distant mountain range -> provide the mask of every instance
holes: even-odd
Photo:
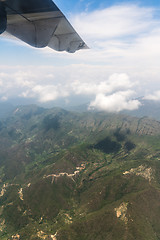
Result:
[[[84,113],[67,111],[59,108],[47,109],[34,105],[15,107],[8,116],[0,121],[0,240],[26,240],[30,239],[37,240],[43,239],[54,240],[93,240],[131,240],[135,239],[144,240],[160,240],[160,130],[160,122],[145,117],[139,118],[128,116],[124,114],[114,114],[91,112]]]
[[[139,109],[130,111],[121,111],[120,113],[132,116],[139,117],[149,117],[158,120],[160,120],[160,101],[155,101],[145,100],[142,98],[138,98],[137,101],[138,99],[141,103],[141,107],[140,105]],[[14,104],[13,104],[9,102],[0,102],[0,119],[2,118],[6,118],[17,106],[21,106],[17,104],[17,102],[13,101]],[[86,103],[86,104],[71,106],[70,104],[68,107],[66,106],[63,108],[69,111],[84,112],[97,112],[97,110],[88,110],[89,103]],[[53,108],[53,104],[50,104],[48,108],[49,109]],[[25,104],[22,103],[22,105],[27,106],[25,102]],[[62,104],[61,104],[60,107],[64,105]]]
[[[139,109],[131,111],[123,111],[123,113],[128,114],[132,116],[142,117],[146,116],[154,119],[160,120],[160,101],[156,101],[144,100],[140,98],[141,99],[137,99],[141,102],[141,107],[140,105]]]
[[[131,110],[133,111],[127,110],[122,111],[119,113],[126,114],[131,116],[140,117],[149,117],[158,120],[160,120],[160,101],[155,101],[145,100],[142,98],[138,98],[139,102],[140,100],[141,106],[136,110]],[[89,103],[87,104],[85,104],[77,106],[69,107],[68,110],[81,112],[85,112],[89,110],[88,109]],[[95,110],[96,112],[98,111],[96,110]]]
[[[14,107],[11,103],[3,102],[4,103],[0,103],[0,119],[3,118],[5,118],[13,111]]]

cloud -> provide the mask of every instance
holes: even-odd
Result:
[[[156,90],[153,94],[149,94],[144,97],[144,99],[148,100],[159,101],[160,101],[160,90],[157,91]]]
[[[127,74],[123,73],[119,74],[115,73],[115,74],[110,75],[108,80],[97,82],[87,82],[77,81],[73,82],[73,90],[76,94],[93,95],[100,93],[106,94],[104,93],[110,93],[117,90],[126,89],[133,87],[135,84],[136,83],[132,83],[129,79],[129,77]]]
[[[82,65],[79,69],[79,65],[71,65],[63,68],[63,73],[60,67],[41,66],[35,69],[31,66],[23,67],[19,66],[15,67],[6,67],[6,71],[1,72],[0,77],[0,96],[3,100],[15,97],[31,98],[42,103],[53,101],[62,98],[67,101],[68,97],[79,95],[83,96],[86,95],[91,99],[96,98],[95,103],[90,105],[97,107],[102,105],[99,104],[100,96],[103,96],[103,103],[104,101],[104,96],[109,95],[106,97],[112,96],[116,96],[115,103],[117,98],[116,92],[122,96],[123,96],[121,109],[127,106],[123,103],[126,99],[128,100],[130,95],[126,95],[128,89],[134,88],[136,84],[132,82],[127,74],[123,73],[115,73],[111,75],[107,75],[105,68],[98,66],[97,67],[93,66],[87,67],[86,65]]]
[[[59,85],[59,86],[48,85],[46,86],[39,85],[35,86],[32,90],[32,92],[36,94],[38,96],[38,100],[41,102],[47,102],[55,100],[60,97],[62,98],[63,97],[67,97],[69,94],[63,87]]]
[[[160,26],[159,9],[144,7],[132,4],[123,4],[118,6],[114,6],[104,9],[99,9],[95,11],[81,13],[74,15],[70,18],[71,22],[77,31],[90,47],[91,49],[77,52],[74,54],[62,53],[56,52],[48,48],[41,50],[32,48],[33,56],[36,55],[35,66],[26,65],[14,66],[0,66],[0,97],[4,99],[9,99],[15,96],[20,96],[26,98],[33,98],[40,102],[54,101],[62,98],[67,101],[68,97],[73,96],[79,98],[87,97],[92,100],[90,106],[96,108],[103,109],[109,111],[119,111],[123,109],[134,109],[139,106],[139,102],[133,99],[141,95],[152,98],[158,99],[159,94],[156,89],[160,89],[160,70],[159,66],[160,56]],[[70,104],[74,105],[74,102]]]
[[[139,109],[137,108],[141,105],[139,101],[137,100],[130,100],[130,98],[134,93],[135,92],[129,90],[127,91],[120,91],[107,96],[103,94],[98,94],[95,99],[95,100],[91,102],[89,108],[92,109],[97,109],[110,112],[119,112],[123,110],[132,110]]]
[[[139,33],[143,33],[148,31],[148,27],[152,28],[154,24],[152,17],[154,13],[154,9],[152,8],[138,7],[137,5],[129,4],[126,5],[113,6],[105,9],[97,10],[93,12],[88,13],[85,12],[75,16],[73,16],[71,20],[78,31],[89,39],[105,39],[126,36],[132,36]]]
[[[158,17],[160,10],[158,9],[147,7],[142,7],[132,4],[123,5],[117,6],[113,6],[105,9],[101,9],[93,12],[86,13],[86,12],[72,16],[71,21],[77,31],[91,48],[91,50],[79,51],[72,55],[64,53],[55,53],[55,58],[60,59],[66,64],[73,62],[81,67],[81,63],[85,64],[88,67],[90,75],[88,79],[93,75],[90,71],[90,67],[95,66],[96,70],[98,66],[101,66],[102,71],[107,73],[105,75],[111,75],[116,72],[119,73],[125,73],[129,74],[132,81],[139,81],[141,86],[140,95],[142,95],[145,88],[150,88],[150,81],[158,83],[160,74],[159,62],[160,58],[160,18]],[[52,50],[47,51],[52,59],[54,54]],[[99,74],[102,75],[100,68],[99,69]],[[89,80],[86,79],[87,84]],[[102,81],[100,77],[98,78]]]

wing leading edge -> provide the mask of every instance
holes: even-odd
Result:
[[[80,49],[87,49],[88,47],[78,34],[74,29],[66,18],[56,5],[54,4],[52,0],[0,0],[0,15],[2,11],[1,8],[3,9],[5,8],[5,12],[3,12],[3,16],[6,12],[7,23],[6,27],[6,31],[16,37],[34,47],[42,48],[47,46],[57,51],[66,51],[72,53]],[[1,20],[5,20],[4,16]],[[3,8],[1,6],[3,4]]]

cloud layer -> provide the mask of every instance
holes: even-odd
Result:
[[[32,98],[42,103],[62,99],[67,100],[71,96],[86,96],[90,98],[90,107],[108,111],[120,111],[124,109],[132,110],[138,108],[140,104],[135,98],[139,96],[144,96],[148,99],[156,100],[160,100],[160,70],[159,66],[160,58],[160,18],[157,17],[160,11],[158,9],[141,7],[131,4],[114,6],[92,12],[71,16],[71,22],[78,32],[91,48],[90,50],[80,51],[74,54],[61,53],[55,52],[49,49],[40,50],[30,49],[35,52],[37,60],[39,56],[44,59],[39,66],[23,66],[23,63],[19,66],[0,66],[0,96],[2,101],[15,97]],[[46,59],[49,64],[44,64]]]
[[[75,26],[83,35],[87,35],[86,37],[91,39],[95,39],[105,40],[110,38],[112,39],[116,37],[129,36],[134,36],[135,34],[148,32],[148,28],[152,28],[155,24],[152,18],[154,13],[154,9],[150,8],[141,8],[135,5],[120,5],[118,6],[113,6],[109,8],[104,9],[95,11],[90,13],[82,13],[77,16],[73,16],[73,21]]]

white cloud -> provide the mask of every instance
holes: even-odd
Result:
[[[5,101],[4,102],[8,100],[6,96],[2,97],[1,96],[1,101]]]
[[[98,66],[101,66],[102,71],[110,75],[116,72],[119,73],[125,73],[129,74],[132,80],[140,82],[142,91],[148,87],[150,81],[159,82],[160,70],[159,66],[160,56],[160,18],[157,17],[160,12],[160,10],[158,9],[144,7],[140,7],[137,5],[128,5],[114,6],[109,8],[88,13],[83,13],[72,17],[72,23],[78,32],[91,48],[90,50],[80,51],[72,55],[64,53],[61,54],[57,53],[53,54],[52,50],[48,51],[51,53],[51,59],[54,55],[57,59],[61,59],[63,63],[74,62],[80,65],[83,62],[89,70],[88,69],[90,75],[86,81],[87,84],[92,74],[89,68],[95,66],[96,71]],[[99,67],[99,72],[101,76],[101,71]],[[101,77],[100,80],[102,82]],[[79,77],[80,82],[80,76]]]
[[[38,85],[36,86],[35,86],[32,90],[33,93],[37,94],[38,98],[39,101],[42,102],[46,102],[55,100],[60,97],[66,97],[68,96],[68,92],[67,91],[63,89],[63,87],[59,85],[59,86],[48,85],[46,86]]]
[[[92,49],[89,50],[79,51],[74,54],[63,53],[59,53],[49,49],[39,50],[32,48],[37,58],[41,56],[40,66],[15,66],[11,67],[0,66],[0,97],[6,98],[10,98],[14,96],[22,96],[26,98],[34,98],[41,102],[51,101],[60,98],[66,98],[72,95],[84,95],[95,99],[91,104],[92,107],[103,109],[110,111],[119,111],[123,109],[134,109],[139,106],[139,102],[131,99],[143,94],[151,98],[158,99],[160,94],[155,90],[160,89],[160,69],[159,65],[160,59],[160,18],[154,16],[159,13],[160,9],[149,8],[131,4],[114,6],[88,13],[82,13],[72,17],[71,22],[77,31]],[[44,63],[42,57],[44,55]],[[48,66],[46,66],[46,59]]]
[[[149,94],[144,97],[144,99],[148,100],[159,101],[160,101],[160,90],[157,91],[156,90],[153,94]]]
[[[86,35],[90,38],[102,39],[117,37],[119,36],[132,35],[143,32],[148,28],[148,24],[151,28],[153,23],[150,20],[152,19],[153,11],[155,11],[151,8],[141,8],[135,5],[122,5],[118,6],[114,6],[104,9],[95,11],[90,13],[86,13],[86,12],[72,18],[72,22],[73,22],[75,27],[84,35]]]
[[[105,111],[112,112],[119,112],[123,110],[132,110],[139,109],[137,108],[141,105],[139,101],[137,100],[131,100],[130,98],[134,93],[135,92],[129,90],[127,91],[120,91],[107,96],[103,94],[98,94],[95,99],[95,100],[91,102],[89,108],[98,109]]]
[[[136,83],[132,83],[129,79],[129,77],[127,74],[123,73],[119,74],[115,73],[108,77],[110,78],[104,81],[94,82],[89,82],[77,81],[73,82],[73,91],[77,94],[96,95],[94,94],[101,93],[110,93],[117,90],[126,89],[133,87],[135,84]]]
[[[46,102],[53,101],[59,98],[66,98],[73,95],[86,95],[92,98],[100,95],[111,94],[122,91],[127,91],[127,89],[131,89],[136,85],[130,79],[128,75],[124,73],[116,73],[111,75],[107,75],[106,68],[99,66],[91,66],[81,65],[79,69],[79,65],[71,65],[63,68],[63,72],[61,71],[61,67],[47,67],[41,66],[35,69],[31,66],[23,67],[18,66],[14,68],[12,67],[7,67],[5,71],[1,73],[1,98],[8,99],[17,96],[25,98],[30,98],[35,99],[40,102]]]

